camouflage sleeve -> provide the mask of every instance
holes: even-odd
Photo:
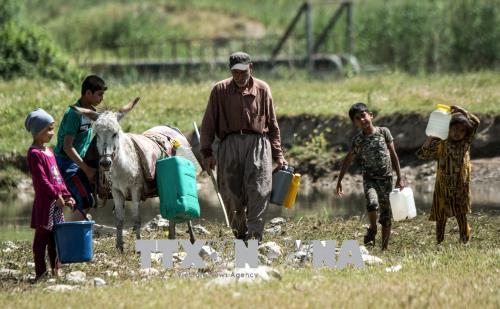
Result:
[[[355,155],[357,155],[359,153],[360,149],[360,144],[358,138],[357,140],[357,136],[356,136],[352,139],[350,151]]]
[[[416,154],[419,159],[424,160],[432,160],[436,159],[440,156],[440,152],[441,146],[443,141],[436,138],[432,140],[428,146],[423,146],[418,150]]]
[[[391,134],[389,129],[386,127],[382,127],[382,132],[384,136],[386,143],[389,144],[392,142],[393,142],[394,139]]]

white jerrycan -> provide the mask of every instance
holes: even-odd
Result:
[[[416,209],[412,189],[408,187],[406,187],[401,190],[399,189],[395,189],[391,192],[389,197],[394,221],[401,221],[401,220],[414,218],[416,215]]]
[[[437,104],[437,109],[431,112],[427,126],[425,132],[427,136],[437,137],[443,140],[447,139],[449,130],[449,126],[451,118],[451,110],[450,106],[445,105],[441,104]]]

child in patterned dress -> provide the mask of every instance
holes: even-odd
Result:
[[[444,240],[445,229],[447,218],[452,217],[456,217],[459,228],[460,239],[464,244],[470,240],[471,230],[467,220],[466,214],[471,212],[471,201],[470,178],[471,173],[470,152],[470,148],[480,122],[478,118],[464,109],[458,106],[451,106],[452,118],[450,122],[449,134],[447,140],[441,140],[434,137],[429,137],[417,153],[418,158],[425,160],[437,160],[437,172],[430,219],[432,221],[436,221],[436,239],[438,244]]]

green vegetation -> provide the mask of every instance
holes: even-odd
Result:
[[[17,77],[25,77],[34,78],[41,77],[64,81],[72,85],[78,78],[78,73],[77,69],[67,63],[67,61],[59,51],[56,45],[47,38],[39,29],[34,26],[21,22],[16,13],[17,9],[17,3],[11,0],[0,0],[0,40],[2,43],[0,46],[0,76],[4,79],[11,79]]]
[[[500,113],[500,88],[500,75],[495,72],[483,72],[458,75],[444,75],[412,76],[400,73],[366,76],[359,76],[347,79],[326,79],[322,80],[302,78],[278,79],[269,79],[261,75],[271,86],[278,116],[288,115],[295,116],[304,114],[328,116],[337,115],[345,116],[349,106],[356,101],[365,101],[379,114],[385,115],[397,112],[405,113],[410,112],[429,113],[437,103],[445,103],[461,105],[476,113]],[[166,123],[177,126],[185,132],[192,131],[192,122],[196,120],[200,124],[212,85],[217,80],[227,76],[221,75],[215,79],[199,82],[178,80],[125,83],[111,80],[109,89],[105,96],[104,104],[116,109],[137,95],[142,98],[137,108],[124,118],[122,126],[125,131],[141,132],[153,126]],[[25,117],[29,111],[37,107],[42,107],[54,116],[57,123],[61,118],[66,107],[74,102],[79,96],[79,92],[69,90],[64,84],[45,80],[28,80],[20,79],[0,83],[0,95],[3,102],[0,106],[0,131],[2,135],[0,142],[0,153],[24,153],[32,139],[23,126]]]
[[[458,227],[452,219],[448,225],[446,239],[440,247],[435,245],[434,224],[428,221],[426,215],[420,215],[412,220],[394,224],[394,235],[388,252],[381,252],[378,247],[370,249],[370,254],[381,257],[383,264],[368,265],[363,269],[313,269],[308,261],[303,268],[290,266],[280,257],[272,266],[280,271],[282,279],[263,283],[220,286],[213,284],[210,280],[218,271],[211,266],[197,273],[207,278],[185,278],[178,267],[168,271],[153,261],[153,266],[161,272],[149,279],[139,273],[139,256],[133,253],[134,242],[132,232],[126,239],[126,254],[120,254],[114,247],[114,237],[95,239],[94,259],[91,263],[73,264],[63,267],[65,273],[77,270],[85,271],[88,282],[77,290],[67,293],[47,293],[43,288],[56,283],[49,283],[45,280],[35,285],[31,285],[25,281],[0,280],[0,306],[4,308],[57,307],[80,307],[85,300],[85,306],[99,306],[112,304],[117,308],[170,306],[179,307],[231,307],[249,304],[260,307],[273,307],[302,308],[307,306],[352,308],[369,307],[383,308],[389,307],[467,307],[496,308],[500,302],[500,281],[498,277],[500,256],[497,228],[500,223],[499,216],[478,215],[469,216],[474,234],[470,244],[465,246],[458,243]],[[361,240],[364,230],[362,221],[354,219],[349,220],[312,218],[303,218],[299,221],[290,221],[283,226],[284,235],[270,237],[265,240],[276,241],[287,252],[293,248],[284,246],[284,238],[308,240],[315,239],[334,239],[340,242],[349,239]],[[23,276],[34,272],[26,263],[32,261],[30,241],[14,242],[21,248],[7,253],[0,251],[0,267],[20,270]],[[228,239],[231,233],[218,224],[205,224],[206,228],[212,233],[209,239]],[[156,231],[142,234],[147,239],[166,239],[166,232]],[[107,286],[102,288],[92,288],[93,277],[100,277],[107,281]],[[384,268],[401,264],[401,271],[393,273],[386,272]],[[179,239],[187,239],[187,234],[182,227],[178,232]],[[58,278],[56,284],[66,284],[65,278]],[[183,274],[196,275],[196,270],[189,270]],[[105,275],[116,271],[116,277]],[[224,255],[231,260],[233,255]]]
[[[34,236],[34,230],[30,228],[28,227],[30,226],[14,226],[14,227],[7,225],[4,225],[0,226],[0,241],[32,241]]]
[[[174,48],[168,38],[193,38],[208,39],[228,37],[263,38],[272,36],[272,40],[256,47],[249,43],[246,48],[254,53],[269,54],[276,41],[276,35],[281,35],[303,1],[299,0],[260,1],[176,0],[157,0],[140,3],[130,0],[82,1],[51,0],[47,1],[27,0],[24,16],[35,23],[41,24],[64,49],[80,60],[100,60],[104,57],[125,57],[172,56]],[[430,71],[459,71],[498,68],[500,49],[500,0],[485,0],[435,1],[366,0],[355,1],[353,14],[355,46],[355,54],[362,63],[384,65],[411,72]],[[314,30],[316,39],[335,9],[336,5],[312,1]],[[329,37],[324,48],[320,52],[345,52],[344,16]],[[190,56],[187,48],[176,47],[177,57],[197,57],[201,53],[209,53],[213,46],[194,42],[192,47],[194,51]],[[294,43],[286,47],[304,55],[304,31],[303,19],[292,36]],[[112,50],[121,45],[129,46],[119,50],[116,56]],[[242,49],[241,45],[226,47],[230,49]],[[223,40],[218,42],[219,47],[229,44]],[[82,59],[82,54],[88,55],[91,59]],[[142,44],[153,44],[143,49]]]

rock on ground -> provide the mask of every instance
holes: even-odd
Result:
[[[210,258],[211,261],[215,263],[222,261],[222,259],[219,253],[210,246],[209,245],[205,245],[201,247],[200,253],[201,257],[206,257]]]
[[[381,259],[378,257],[366,254],[362,254],[362,256],[363,262],[369,265],[378,264],[383,262],[382,259]]]
[[[282,250],[280,246],[277,243],[273,242],[265,242],[259,246],[259,251],[263,252],[263,253],[268,259],[272,260],[282,256]]]
[[[281,217],[277,217],[270,220],[269,224],[272,226],[284,224],[286,223],[286,219],[285,219]]]
[[[94,286],[98,287],[106,285],[106,281],[101,278],[97,277],[95,277],[94,280]]]
[[[75,271],[68,273],[66,276],[66,280],[71,283],[77,283],[75,284],[84,283],[86,279],[86,275],[84,272],[80,271]]]
[[[16,279],[18,278],[22,275],[21,271],[12,269],[1,268],[3,269],[0,269],[0,278],[4,279],[11,278]]]
[[[280,234],[282,229],[280,225],[275,225],[277,226],[274,226],[270,228],[265,229],[265,233],[267,233],[271,235],[278,235]]]
[[[205,228],[199,224],[194,226],[193,227],[193,231],[196,233],[203,235],[210,235],[211,233]]]
[[[45,288],[44,291],[58,292],[62,292],[71,291],[77,289],[78,287],[76,286],[61,284],[57,285],[53,285]]]
[[[140,270],[140,272],[141,276],[145,277],[156,276],[160,273],[158,269],[152,268],[144,268]]]

